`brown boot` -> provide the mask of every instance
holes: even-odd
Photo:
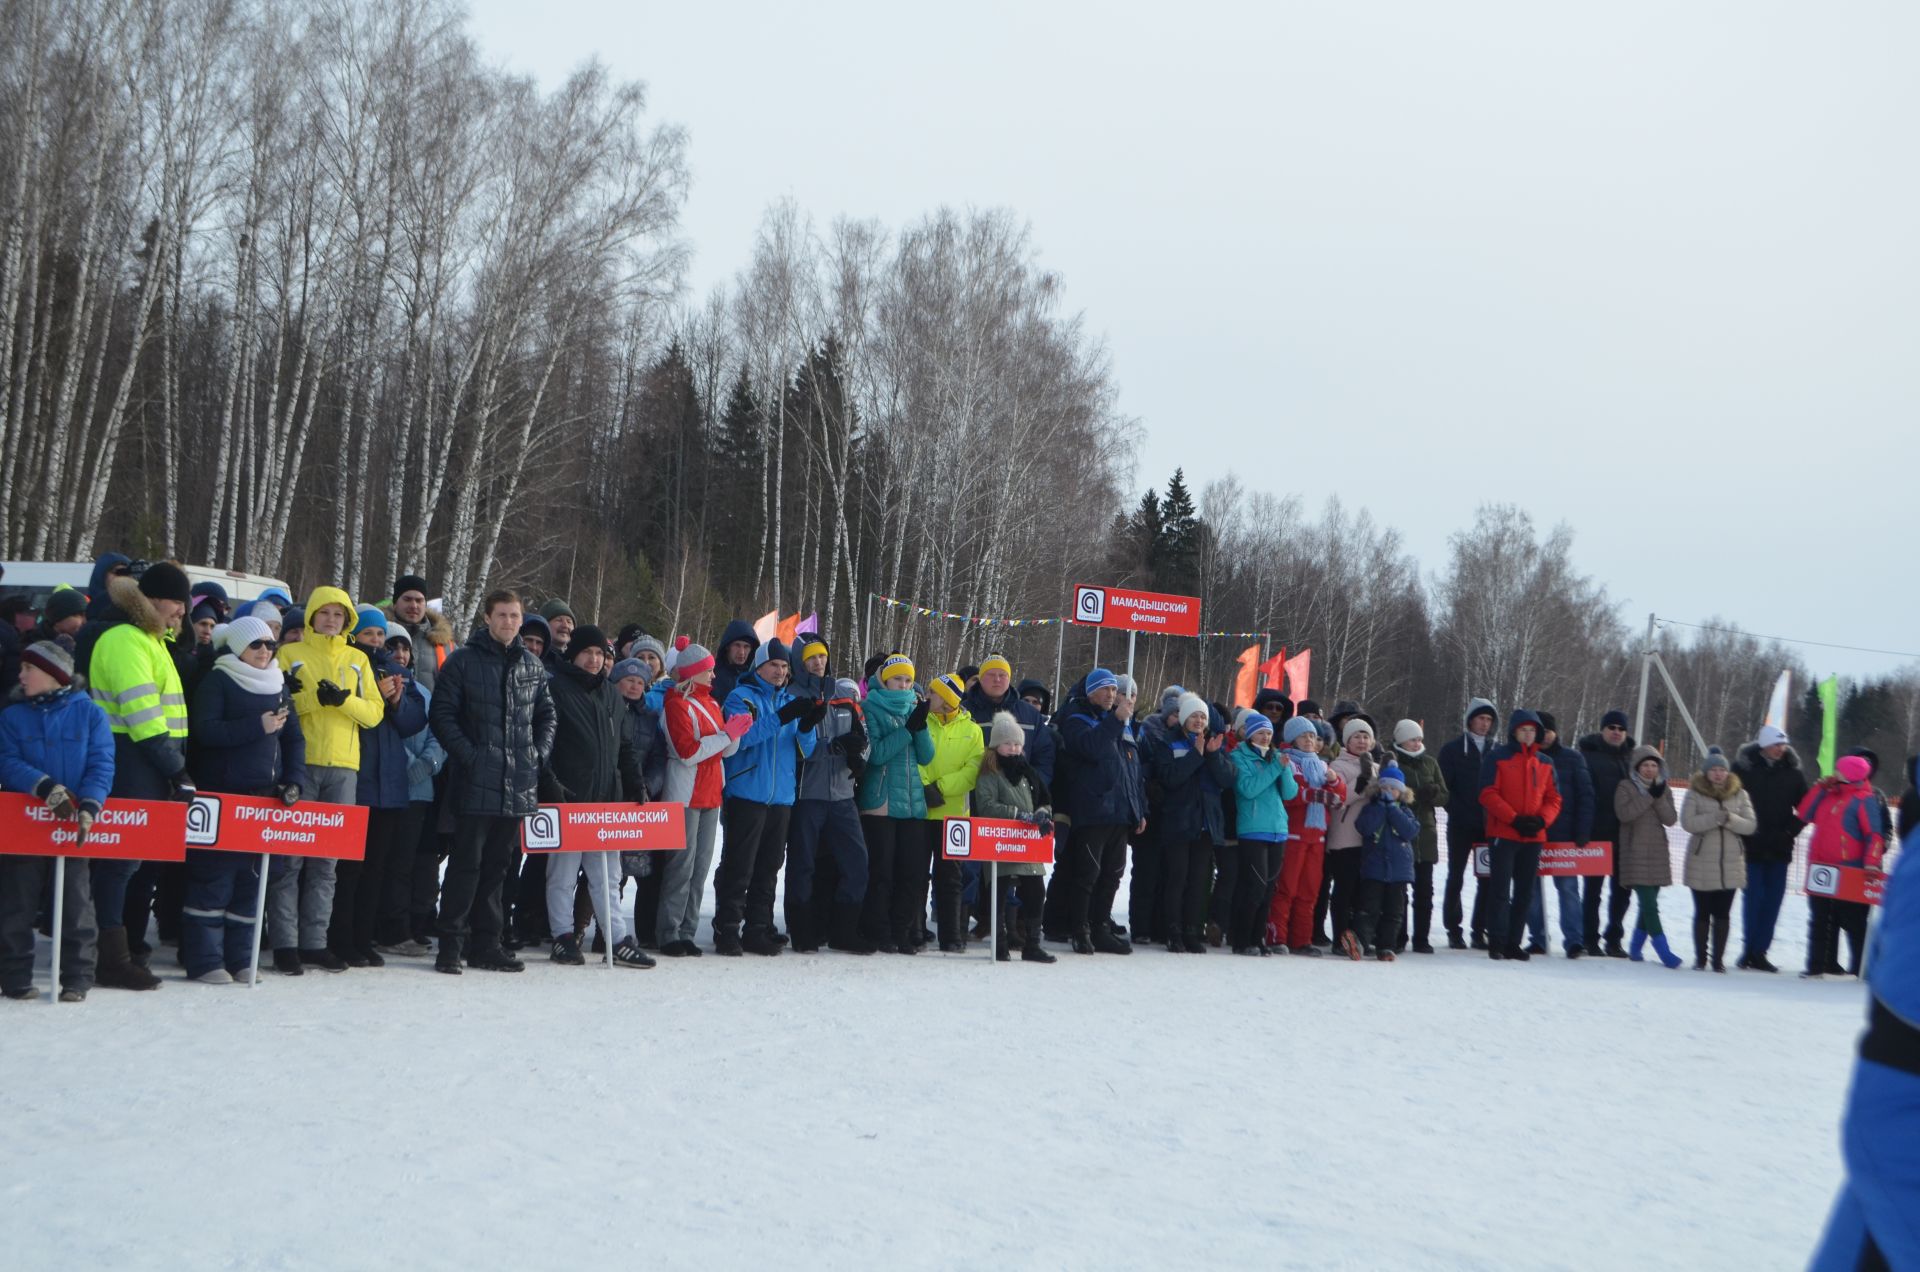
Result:
[[[129,951],[126,928],[121,926],[101,929],[99,936],[99,950],[96,982],[98,986],[134,990],[156,990],[161,983],[158,977],[132,961]]]

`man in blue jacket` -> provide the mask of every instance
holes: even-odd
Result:
[[[1483,784],[1483,760],[1494,744],[1492,733],[1498,717],[1494,705],[1485,698],[1473,698],[1467,706],[1463,734],[1444,745],[1438,759],[1449,794],[1446,829],[1448,873],[1443,904],[1443,917],[1451,949],[1467,949],[1469,944],[1462,934],[1464,880],[1473,870],[1473,846],[1484,839],[1484,817],[1479,798]],[[1486,950],[1486,891],[1476,884],[1471,920],[1472,948]]]
[[[1120,695],[1117,675],[1097,667],[1072,692],[1056,721],[1060,730],[1060,750],[1057,760],[1056,816],[1071,823],[1066,857],[1058,862],[1048,891],[1063,890],[1063,916],[1073,950],[1080,954],[1132,952],[1105,921],[1093,928],[1091,914],[1108,914],[1124,868],[1128,832],[1135,826],[1133,785],[1135,776],[1121,755],[1121,740],[1132,714],[1132,704]]]
[[[1596,805],[1589,766],[1583,755],[1560,742],[1556,718],[1549,712],[1538,711],[1543,730],[1540,752],[1553,764],[1558,790],[1563,794],[1561,812],[1547,830],[1547,843],[1569,842],[1584,847],[1591,837]],[[1556,875],[1553,882],[1559,895],[1560,923],[1566,957],[1577,960],[1587,952],[1581,877]],[[1530,902],[1528,928],[1532,938],[1529,954],[1545,954],[1548,949],[1543,886],[1536,886]]]
[[[791,670],[791,654],[777,638],[754,651],[751,673],[740,677],[722,705],[725,718],[749,717],[753,723],[739,739],[738,749],[724,760],[726,784],[722,816],[724,834],[721,859],[715,875],[716,913],[713,922],[716,954],[776,956],[785,937],[774,932],[773,899],[796,792],[798,759],[814,755],[817,727],[828,711],[825,700],[797,698],[786,687]]]

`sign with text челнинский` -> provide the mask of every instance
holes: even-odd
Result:
[[[1201,607],[1200,598],[1148,592],[1132,588],[1076,585],[1069,619],[1076,624],[1167,635],[1193,637],[1199,635]]]
[[[1043,832],[1032,824],[1015,820],[987,818],[951,818],[945,820],[942,848],[943,858],[950,860],[1008,864],[1025,863],[1048,864],[1054,860],[1054,840],[1051,832]]]
[[[543,805],[522,823],[523,846],[526,852],[653,851],[685,849],[684,806],[670,803],[573,803]]]
[[[177,802],[108,800],[91,827],[84,845],[78,842],[75,822],[58,820],[43,802],[21,793],[0,793],[0,854],[79,857],[177,863],[185,860],[185,831],[187,806]]]

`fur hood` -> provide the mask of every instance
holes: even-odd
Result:
[[[431,645],[452,648],[456,643],[455,634],[448,620],[439,612],[429,608],[422,623],[416,625],[422,630],[424,639]],[[411,638],[413,625],[407,624],[395,611],[391,604],[382,609],[389,620],[408,630]]]
[[[1743,791],[1744,786],[1738,774],[1729,770],[1725,789],[1717,787],[1709,781],[1704,771],[1695,771],[1690,780],[1689,789],[1705,797],[1723,801],[1732,801]]]
[[[156,638],[165,639],[166,624],[150,599],[140,590],[138,580],[128,576],[114,576],[108,581],[108,594],[111,601],[126,617],[127,621]]]
[[[1736,753],[1735,762],[1736,766],[1750,768],[1762,768],[1771,764],[1761,752],[1761,748],[1757,742],[1749,742],[1742,745]],[[1801,768],[1801,763],[1794,748],[1789,745],[1778,762],[1782,767],[1796,770]]]

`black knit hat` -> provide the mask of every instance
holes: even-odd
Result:
[[[612,652],[611,643],[600,628],[592,624],[587,624],[575,628],[569,640],[565,656],[570,660],[576,658],[583,652],[591,648],[600,648],[611,657]]]
[[[170,600],[187,607],[193,603],[190,582],[183,569],[169,562],[161,561],[150,564],[139,579],[138,585],[141,593],[152,600]]]
[[[77,589],[66,588],[52,593],[42,610],[42,618],[49,626],[73,617],[83,615],[87,605],[87,597]]]
[[[425,597],[431,597],[431,590],[427,580],[422,576],[415,574],[403,574],[395,579],[391,595],[395,599],[410,591],[418,591]]]

